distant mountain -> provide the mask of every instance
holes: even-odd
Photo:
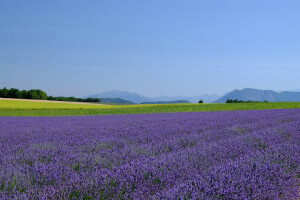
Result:
[[[296,89],[294,90],[289,90],[289,92],[300,92],[300,89]]]
[[[270,90],[262,90],[247,88],[246,88],[242,90],[234,90],[230,92],[224,96],[215,101],[214,103],[225,103],[227,99],[236,99],[246,101],[250,100],[253,101],[259,101],[280,102],[296,102],[300,101],[300,92],[291,92],[287,91],[283,92],[277,92]]]
[[[128,104],[134,104],[133,102],[119,98],[101,98],[101,102],[99,103],[113,103]]]
[[[221,97],[218,95],[213,94],[211,95],[205,94],[203,95],[202,95],[194,97],[182,97],[184,96],[170,97],[164,96],[152,98],[155,101],[171,101],[182,100],[186,100],[192,103],[198,103],[199,100],[203,100],[206,103],[210,103],[216,100]]]
[[[109,91],[97,94],[91,95],[86,96],[86,98],[90,97],[95,98],[119,98],[136,103],[148,102],[167,101],[171,101],[186,100],[193,103],[197,103],[201,98],[205,103],[209,103],[214,101],[218,99],[220,96],[216,95],[206,95],[208,94],[198,96],[196,97],[181,97],[183,96],[173,97],[164,96],[158,97],[148,97],[134,93],[123,91],[111,90],[113,91]]]
[[[121,91],[111,90],[113,91],[109,91],[93,95],[90,95],[86,97],[99,98],[120,98],[131,102],[138,103],[149,101],[153,100],[149,98],[138,94],[137,93],[133,93],[125,91]]]
[[[174,101],[162,101],[148,102],[142,102],[142,104],[168,104],[183,103],[191,103],[189,101],[185,100],[178,100]]]

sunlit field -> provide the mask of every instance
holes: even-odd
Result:
[[[112,107],[108,105],[94,104],[94,105],[87,103],[77,103],[63,102],[57,101],[59,102],[51,101],[46,101],[40,100],[42,101],[36,100],[9,100],[5,99],[5,100],[0,99],[0,110],[6,110],[4,109],[11,110],[41,110],[62,109],[92,109],[106,107]]]
[[[265,103],[266,102],[258,103],[241,103],[221,104],[223,103],[215,104],[210,103],[198,104],[148,104],[126,105],[109,105],[93,104],[95,105],[87,104],[76,104],[65,102],[66,103],[56,102],[21,101],[11,100],[0,100],[0,116],[58,116],[81,115],[97,115],[120,114],[156,113],[185,112],[221,111],[240,110],[251,110],[274,109],[287,109],[300,108],[300,102],[287,102]]]

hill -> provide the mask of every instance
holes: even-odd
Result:
[[[205,95],[201,95],[193,97],[185,97],[181,96],[173,97],[163,96],[151,98],[154,99],[151,101],[170,101],[185,100],[190,102],[191,103],[198,103],[199,100],[203,100],[206,103],[210,103],[216,100],[221,97],[218,95],[214,94],[208,95],[210,94],[203,94]]]
[[[135,103],[139,103],[149,101],[151,101],[151,99],[147,97],[140,95],[136,93],[126,92],[128,91],[122,91],[113,90],[109,91],[92,95],[85,96],[87,97],[100,98],[102,102],[103,97],[104,98],[118,98],[122,99]]]
[[[295,90],[291,90],[288,92],[300,92],[300,89],[296,89]]]
[[[101,99],[101,103],[111,103],[126,104],[134,104],[133,102],[119,98],[101,98],[100,101]]]
[[[234,90],[230,92],[224,96],[214,102],[215,103],[225,103],[227,99],[236,99],[246,101],[250,101],[248,100],[255,101],[259,101],[280,102],[300,102],[300,92],[291,92],[287,91],[283,92],[276,92],[272,90],[262,90],[247,88],[246,88],[242,90]]]
[[[146,102],[166,101],[171,101],[186,100],[192,103],[196,103],[201,99],[206,103],[210,103],[218,99],[220,96],[214,94],[210,95],[206,94],[193,97],[185,97],[181,96],[173,97],[166,96],[154,97],[149,97],[145,96],[135,93],[125,91],[121,91],[114,90],[92,95],[89,95],[84,98],[102,98],[100,99],[107,98],[119,98],[139,104],[139,103]]]
[[[184,103],[191,103],[189,101],[185,100],[179,100],[175,101],[162,101],[148,102],[142,102],[142,104],[169,104]]]

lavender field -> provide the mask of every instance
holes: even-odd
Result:
[[[300,178],[300,109],[285,110],[235,111],[217,112],[150,114],[96,116],[52,117],[0,117],[0,199],[271,199],[285,199],[290,200],[299,198]]]

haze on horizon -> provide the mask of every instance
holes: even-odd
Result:
[[[0,87],[24,89],[41,89],[54,96],[72,96],[81,97],[110,90],[129,91],[152,97],[159,96],[197,96],[203,94],[223,94],[234,89],[253,88],[260,89],[285,90],[300,89],[299,80],[300,62],[300,37],[299,14],[300,2],[295,0],[287,1],[271,0],[261,1],[257,0],[199,1],[160,0],[146,1],[133,0],[121,1],[79,1],[75,0],[27,1],[13,1],[5,0],[0,2]]]

